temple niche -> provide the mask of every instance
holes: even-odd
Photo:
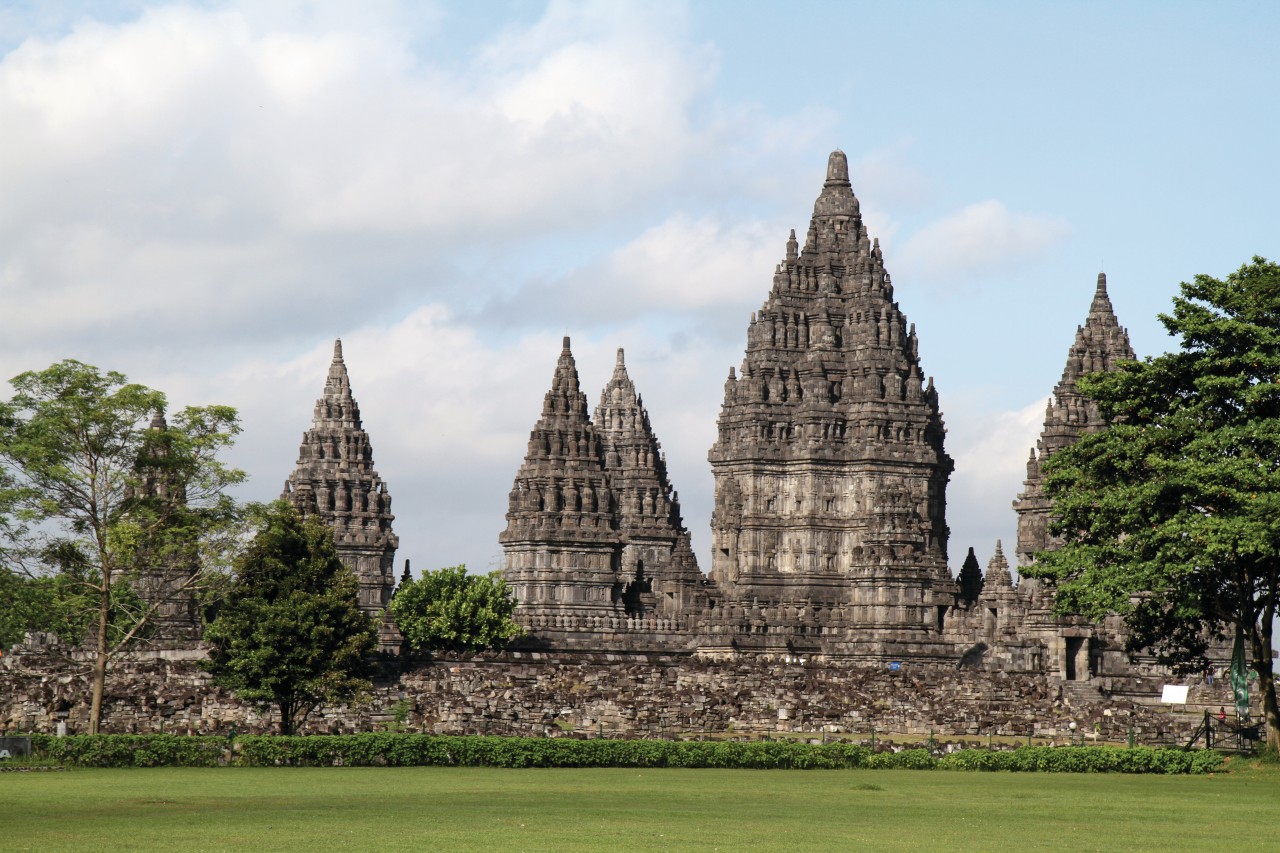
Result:
[[[360,607],[368,613],[381,613],[389,602],[395,586],[394,560],[399,541],[392,528],[391,498],[385,484],[374,468],[371,445],[351,389],[340,340],[336,341],[322,396],[316,401],[311,429],[304,433],[296,468],[286,481],[282,497],[304,515],[317,515],[333,528],[338,556],[358,577]]]

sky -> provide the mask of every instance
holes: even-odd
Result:
[[[832,149],[845,150],[865,220],[881,243],[900,307],[918,330],[923,371],[935,379],[956,467],[947,495],[953,571],[972,545],[984,565],[1000,537],[1011,552],[1017,523],[1010,506],[1100,270],[1140,356],[1174,347],[1157,320],[1183,281],[1201,273],[1222,277],[1257,255],[1280,258],[1280,51],[1280,5],[1272,2],[558,2],[8,2],[0,6],[0,378],[72,357],[167,392],[171,407],[218,403],[237,407],[245,430],[227,459],[249,472],[242,498],[275,499],[293,466],[339,336],[378,468],[392,495],[401,552],[419,570],[463,563],[476,572],[499,568],[507,496],[567,334],[593,409],[620,346],[649,411],[704,572],[709,566],[712,479],[707,459],[729,367],[741,364],[749,315],[765,300],[790,228],[805,230]]]

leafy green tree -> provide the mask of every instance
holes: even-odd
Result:
[[[1211,639],[1239,638],[1259,679],[1271,750],[1280,749],[1280,725],[1272,663],[1273,626],[1280,601],[1280,266],[1258,257],[1223,280],[1202,275],[1182,285],[1171,314],[1159,317],[1171,334],[1180,337],[1180,350],[1080,379],[1080,389],[1095,400],[1109,427],[1052,456],[1046,464],[1046,491],[1054,499],[1054,530],[1066,539],[1061,549],[1040,553],[1023,574],[1055,581],[1058,610],[1098,618],[1108,612],[1122,613],[1132,634],[1130,651],[1150,647],[1161,661],[1181,671],[1203,670]]]
[[[21,641],[26,633],[35,631],[55,633],[65,642],[78,643],[83,637],[87,625],[85,601],[70,602],[76,600],[76,590],[68,589],[61,576],[32,577],[6,568],[0,568],[0,649],[6,649]]]
[[[224,490],[244,479],[244,472],[224,466],[217,457],[239,431],[235,409],[219,406],[186,408],[170,427],[159,414],[166,407],[164,394],[74,360],[64,360],[42,371],[22,373],[11,381],[15,394],[0,406],[0,459],[7,467],[0,485],[0,507],[7,511],[5,561],[10,571],[32,578],[56,574],[61,580],[53,589],[74,638],[78,603],[91,605],[93,615],[86,632],[93,651],[90,732],[99,730],[106,675],[110,661],[135,639],[145,634],[162,602],[138,597],[129,585],[144,573],[166,576],[165,587],[172,595],[198,589],[207,572],[216,569],[219,546],[225,546],[235,528],[238,508]],[[164,443],[166,456],[162,467],[168,490],[157,487],[152,455],[157,442]]]
[[[94,629],[97,600],[89,584],[77,573],[44,574],[31,576],[21,571],[0,568],[0,649],[6,649],[21,641],[27,632],[45,632],[57,635],[62,642],[71,645],[81,645]],[[146,606],[130,584],[116,583],[112,589],[112,622],[109,632],[112,637],[122,636],[135,626],[130,620]]]
[[[397,590],[389,608],[396,623],[411,647],[460,651],[502,647],[522,632],[512,618],[516,605],[514,596],[498,571],[485,576],[469,575],[464,564],[424,573],[421,579],[405,581]]]
[[[235,562],[234,575],[204,635],[211,648],[207,667],[217,684],[230,688],[242,699],[276,706],[280,713],[280,733],[292,734],[318,704],[350,702],[369,690],[365,658],[376,643],[376,622],[358,607],[358,579],[338,558],[331,529],[314,515],[303,520],[288,503],[279,500],[265,508],[260,529],[243,554]]]

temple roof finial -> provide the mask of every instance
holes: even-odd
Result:
[[[850,186],[847,158],[843,151],[837,149],[830,154],[829,159],[826,180],[823,186]]]
[[[336,338],[334,343],[333,360],[340,363],[343,359],[342,343],[340,338]]]
[[[615,368],[614,368],[612,380],[618,382],[627,380],[628,376],[626,368],[624,349],[619,347],[616,354]]]

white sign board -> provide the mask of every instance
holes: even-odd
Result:
[[[1165,684],[1163,686],[1161,702],[1172,704],[1186,704],[1188,696],[1188,686]]]

